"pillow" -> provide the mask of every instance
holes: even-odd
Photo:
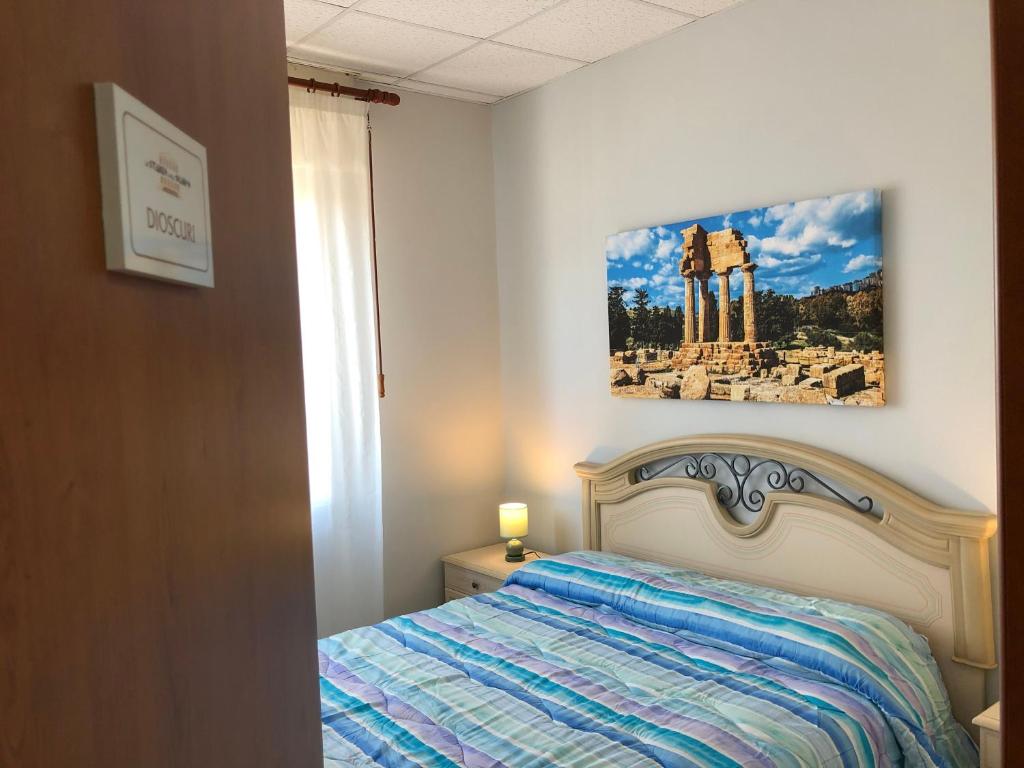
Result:
[[[677,633],[685,633],[690,640],[727,647],[731,651],[762,659],[771,659],[825,676],[871,700],[884,714],[911,765],[957,766],[977,764],[976,747],[953,717],[945,688],[926,640],[901,621],[881,611],[823,598],[806,597],[604,552],[576,552],[533,561],[509,576],[506,583],[540,590],[573,602],[614,610],[632,620]]]

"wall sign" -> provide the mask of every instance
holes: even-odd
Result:
[[[182,283],[211,287],[214,283],[206,152],[204,147],[113,83],[98,83],[94,85],[96,110],[107,269]]]

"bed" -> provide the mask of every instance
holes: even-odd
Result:
[[[327,638],[319,644],[325,766],[969,766],[977,764],[977,752],[963,724],[984,707],[984,672],[995,664],[987,543],[996,528],[992,515],[938,507],[866,468],[804,445],[744,435],[689,437],[648,446],[604,464],[581,463],[584,550],[531,563],[513,574],[502,589]]]

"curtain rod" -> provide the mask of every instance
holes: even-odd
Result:
[[[303,78],[288,76],[288,84],[297,87],[302,87],[312,93],[321,92],[335,97],[346,96],[362,101],[391,106],[397,106],[400,102],[399,94],[375,89],[361,89],[343,86],[336,82],[332,83],[321,82],[311,78]]]

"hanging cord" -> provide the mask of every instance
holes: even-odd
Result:
[[[367,121],[370,206],[372,274],[373,280],[373,300],[375,316],[377,377],[378,393],[379,398],[385,398],[384,372],[383,374],[379,293],[374,195],[373,170],[372,131],[369,109],[367,109],[366,117]]]

